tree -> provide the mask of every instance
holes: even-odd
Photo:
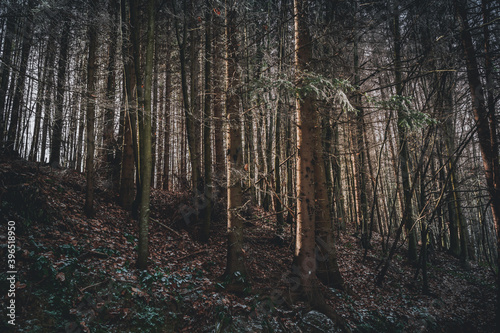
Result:
[[[86,192],[84,210],[85,214],[89,217],[91,217],[95,214],[94,205],[94,180],[95,182],[94,165],[95,137],[95,112],[97,95],[96,86],[97,56],[98,32],[97,22],[93,18],[88,28],[89,50],[89,54],[87,62],[87,73],[86,114],[86,145],[87,149],[86,160]],[[91,0],[89,12],[89,17],[92,17],[97,11],[98,0]]]
[[[146,269],[149,252],[148,244],[149,240],[149,226],[150,204],[151,180],[152,167],[151,108],[154,49],[155,19],[155,0],[149,0],[147,4],[147,32],[144,77],[144,91],[140,71],[140,47],[138,35],[140,24],[138,18],[138,0],[130,0],[131,28],[135,30],[132,34],[132,38],[134,65],[136,74],[136,86],[139,105],[139,131],[140,153],[139,166],[140,186],[139,221],[138,254],[137,265],[138,269]]]
[[[46,96],[45,94],[49,89],[50,75],[55,54],[54,50],[55,38],[55,34],[49,34],[46,49],[43,65],[43,71],[40,77],[41,81],[38,87],[35,116],[35,122],[33,132],[33,137],[29,156],[29,160],[33,161],[37,160],[36,156],[38,155],[40,149],[39,145],[40,141],[40,129],[42,121],[42,113],[45,100],[50,99],[50,96]],[[52,20],[49,26],[49,31],[54,31],[56,27],[56,21]],[[1,102],[1,95],[0,100]]]
[[[408,259],[414,263],[417,259],[417,247],[416,230],[414,224],[410,178],[408,145],[407,138],[407,132],[405,124],[408,120],[403,108],[399,106],[398,110],[399,163],[400,162],[404,202],[403,204],[402,221],[409,239],[408,250]],[[400,16],[398,4],[395,4],[392,26],[394,36],[394,64],[395,78],[396,94],[399,98],[403,96],[402,69],[402,60],[401,49],[402,45],[400,29]]]
[[[119,200],[120,204],[127,210],[132,209],[134,198],[134,142],[134,133],[136,125],[134,116],[131,114],[136,112],[131,109],[135,94],[136,88],[135,70],[131,58],[132,48],[126,37],[130,35],[130,26],[127,24],[129,15],[129,8],[127,0],[121,0],[121,9],[122,25],[121,29],[122,47],[122,54],[124,66],[125,86],[124,90],[123,123],[123,135],[121,169],[120,181]]]
[[[4,135],[4,123],[7,112],[6,107],[6,101],[10,72],[11,60],[13,45],[13,36],[15,32],[15,17],[13,14],[11,9],[10,8],[7,18],[5,36],[3,43],[3,48],[1,68],[0,95],[0,151],[3,147]]]
[[[165,103],[164,117],[165,121],[164,125],[163,166],[163,172],[162,187],[165,191],[170,189],[170,170],[170,153],[171,141],[173,137],[170,127],[171,118],[172,110],[171,104],[172,88],[172,77],[171,54],[170,33],[167,34],[166,55],[165,85],[164,91]]]
[[[212,197],[213,193],[212,188],[212,163],[211,126],[210,122],[211,112],[211,97],[212,91],[211,76],[211,54],[212,50],[211,45],[212,40],[211,25],[211,12],[209,11],[210,5],[209,1],[206,0],[206,11],[205,18],[206,22],[205,35],[205,70],[204,95],[203,126],[203,147],[204,163],[203,196],[204,200],[203,217],[203,222],[200,240],[207,242],[209,238],[212,209]]]
[[[241,124],[239,100],[239,78],[238,65],[237,12],[235,6],[235,1],[228,1],[226,11],[226,115],[228,123],[227,136],[227,231],[228,239],[227,262],[225,276],[238,291],[244,288],[248,278],[242,249],[243,243],[243,219],[240,212],[242,205],[242,189],[241,187],[243,170]]]
[[[338,278],[339,274],[337,268],[335,277],[328,274],[336,269],[335,253],[332,247],[332,236],[331,221],[326,221],[325,217],[329,216],[328,197],[325,186],[324,163],[321,153],[315,154],[315,150],[322,146],[318,136],[319,117],[315,107],[313,90],[308,85],[310,64],[312,56],[312,40],[309,32],[308,23],[309,5],[308,0],[294,0],[295,50],[295,76],[297,127],[297,159],[296,172],[297,200],[296,237],[295,250],[292,269],[292,274],[296,274],[299,282],[298,286],[303,297],[315,308],[325,313],[338,324],[346,329],[341,319],[326,303],[324,298],[319,289],[319,282],[316,276],[317,272],[316,242],[317,236],[316,226],[318,226],[318,243],[324,244],[322,254],[326,264],[323,268],[332,285],[337,284],[343,284]]]
[[[498,147],[496,143],[497,137],[497,125],[495,121],[495,115],[490,115],[488,111],[487,104],[475,54],[475,49],[470,32],[470,28],[467,15],[467,0],[457,0],[455,3],[455,10],[460,23],[461,38],[466,64],[469,87],[475,124],[477,128],[477,135],[479,139],[479,144],[488,191],[490,199],[490,206],[497,235],[497,264],[500,268],[500,179],[499,156]],[[500,274],[497,274],[497,309],[496,307],[497,324],[500,328]]]
[[[6,145],[6,152],[12,154],[16,152],[15,142],[18,135],[19,127],[19,122],[25,87],[25,82],[29,57],[32,41],[32,28],[33,14],[32,9],[34,6],[34,0],[29,0],[27,9],[28,13],[24,21],[23,29],[21,55],[21,60],[19,70],[15,84],[11,84],[11,87],[15,87],[14,97],[13,99],[7,138]]]
[[[115,73],[116,61],[116,56],[118,43],[118,29],[117,25],[120,11],[118,0],[109,0],[109,7],[108,11],[111,19],[108,47],[107,77],[106,80],[106,103],[104,115],[103,144],[104,163],[106,179],[111,180],[111,187],[115,192],[118,188],[119,182],[119,162],[122,162],[115,155],[116,151],[114,133],[115,103],[116,75]]]
[[[63,26],[61,33],[60,50],[58,63],[57,78],[56,101],[56,111],[53,124],[51,144],[51,150],[49,159],[49,163],[54,167],[59,167],[61,155],[61,146],[63,122],[64,97],[66,78],[66,72],[68,55],[70,28],[70,23],[69,19],[66,19]]]
[[[309,32],[307,19],[308,11],[308,0],[294,0],[295,30],[295,57],[296,79],[295,83],[297,91],[296,101],[297,123],[297,177],[296,181],[297,191],[297,225],[294,264],[300,279],[300,287],[309,301],[318,296],[317,282],[315,278],[316,271],[315,242],[315,220],[316,216],[315,195],[315,162],[314,149],[317,138],[317,114],[313,104],[313,95],[307,92],[307,72],[312,55],[311,38]]]

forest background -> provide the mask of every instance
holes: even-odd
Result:
[[[432,294],[428,273],[434,253],[448,253],[462,268],[483,267],[498,282],[500,227],[500,181],[498,136],[500,5],[490,0],[409,1],[359,1],[255,0],[249,1],[89,0],[11,1],[0,4],[0,145],[6,165],[14,165],[19,157],[54,172],[70,169],[85,175],[83,212],[88,219],[97,219],[100,213],[96,199],[104,193],[137,220],[134,266],[139,270],[151,269],[151,227],[156,222],[175,234],[173,227],[186,229],[194,241],[207,245],[223,230],[227,248],[223,275],[226,289],[237,294],[247,292],[252,284],[245,252],[245,224],[265,220],[273,242],[283,243],[290,239],[290,275],[286,278],[293,300],[302,299],[347,329],[344,320],[333,312],[320,291],[325,285],[349,294],[353,292],[339,268],[336,240],[353,234],[365,260],[368,253],[376,253],[377,263],[372,283],[381,287],[395,257],[404,248],[404,256],[423,294]],[[184,198],[177,207],[158,217],[151,206],[158,191]],[[2,213],[21,210],[5,185],[2,192]],[[33,232],[31,223],[25,222],[20,238]],[[169,225],[158,220],[169,217]]]

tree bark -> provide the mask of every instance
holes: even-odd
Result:
[[[213,29],[216,37],[214,41],[213,78],[213,91],[214,95],[213,106],[214,140],[215,169],[214,167],[215,178],[219,187],[225,184],[226,174],[226,167],[224,143],[224,123],[223,114],[224,108],[223,104],[224,98],[223,84],[224,79],[222,74],[224,70],[221,65],[223,62],[223,47],[220,34],[221,34],[219,26],[222,23],[219,17],[215,17]]]
[[[343,290],[345,289],[344,282],[338,266],[334,235],[330,211],[330,207],[326,181],[325,164],[323,157],[323,150],[320,138],[317,137],[313,140],[316,142],[314,156],[314,185],[316,210],[315,211],[315,220],[316,246],[317,250],[316,255],[317,271],[316,273],[321,282],[328,286]],[[320,131],[315,131],[316,137]]]
[[[410,178],[409,161],[409,155],[407,139],[407,131],[403,124],[406,116],[403,110],[398,109],[398,126],[399,148],[399,157],[404,200],[402,217],[404,226],[409,239],[408,250],[408,259],[412,262],[417,261],[417,246],[416,231],[414,224]],[[402,46],[400,30],[400,26],[399,9],[396,4],[393,20],[395,74],[396,96],[403,96],[401,46]]]
[[[170,150],[171,132],[170,128],[171,102],[171,92],[172,88],[171,79],[172,76],[171,71],[171,45],[168,40],[170,35],[167,36],[166,55],[166,62],[165,85],[165,111],[164,116],[165,122],[164,126],[163,169],[163,173],[162,186],[164,190],[170,190]]]
[[[243,219],[240,212],[242,205],[242,190],[241,186],[243,169],[242,150],[241,125],[238,90],[239,86],[238,57],[238,52],[237,27],[236,23],[237,13],[232,0],[226,9],[226,110],[226,114],[228,123],[227,136],[227,223],[228,242],[227,261],[225,276],[237,290],[243,289],[246,281],[247,275],[242,249],[243,243]]]
[[[211,96],[212,92],[211,77],[211,44],[212,40],[211,25],[211,12],[209,11],[210,5],[209,0],[205,0],[207,5],[205,17],[206,24],[205,37],[205,66],[204,99],[203,122],[203,143],[204,147],[203,151],[204,157],[204,175],[203,198],[203,223],[200,237],[203,242],[208,242],[210,232],[212,208],[212,198],[213,194],[212,187],[212,171],[211,120]]]
[[[121,31],[122,45],[122,58],[124,66],[124,95],[125,103],[123,113],[123,135],[121,169],[119,197],[120,205],[126,209],[131,211],[134,198],[134,152],[133,129],[136,125],[133,120],[131,107],[134,103],[133,98],[136,85],[135,73],[133,65],[130,59],[132,51],[128,40],[125,36],[130,36],[128,21],[129,13],[128,11],[127,0],[122,0],[121,5],[122,27]]]
[[[61,146],[63,123],[64,95],[65,91],[64,87],[66,82],[66,72],[68,56],[69,43],[70,23],[69,19],[66,19],[61,32],[60,50],[58,64],[57,80],[56,99],[56,111],[54,117],[51,144],[51,149],[49,161],[52,167],[60,167],[61,150]]]
[[[42,124],[42,114],[44,101],[48,85],[47,81],[50,80],[49,75],[49,66],[52,68],[54,57],[55,34],[49,34],[43,67],[43,72],[40,78],[41,82],[39,83],[35,110],[35,122],[33,132],[33,137],[29,157],[29,161],[36,161],[39,150],[40,128]],[[52,21],[49,29],[52,31],[56,28],[55,20]],[[1,93],[2,89],[0,89],[0,109],[1,107]],[[0,127],[0,133],[4,132]],[[1,141],[0,146],[1,148]]]
[[[111,187],[114,191],[118,190],[119,179],[117,179],[117,164],[122,161],[116,160],[115,155],[117,152],[117,147],[114,134],[115,130],[114,124],[115,122],[115,93],[116,77],[115,73],[116,65],[116,59],[118,35],[117,25],[119,21],[118,16],[119,11],[117,7],[118,5],[118,0],[109,0],[109,9],[108,11],[112,19],[111,28],[108,45],[108,60],[107,67],[106,90],[106,104],[104,112],[103,150],[104,154],[104,164],[106,179],[111,182]]]
[[[86,145],[87,149],[86,160],[86,192],[84,210],[85,214],[89,217],[93,217],[95,213],[94,208],[94,180],[95,182],[94,165],[95,137],[95,108],[96,92],[97,49],[98,37],[97,24],[94,19],[92,19],[88,29],[89,47],[89,53],[87,67],[87,91],[86,122]],[[92,0],[89,15],[94,15],[97,8],[97,0]]]
[[[497,235],[497,264],[500,268],[500,183],[499,160],[498,150],[495,143],[497,139],[497,132],[496,123],[492,121],[494,115],[490,116],[486,104],[487,103],[482,85],[469,25],[467,15],[466,0],[455,0],[455,9],[461,25],[460,30],[467,70],[467,75],[472,104],[472,109],[474,117],[481,154],[490,201],[490,205]],[[500,326],[500,274],[497,274],[497,303],[496,314],[497,326]]]
[[[304,92],[307,83],[304,76],[312,56],[311,38],[309,34],[307,18],[308,12],[308,0],[294,0],[295,28],[295,56],[296,80],[295,84],[298,92],[296,98],[297,126],[297,173],[296,177],[297,197],[297,215],[296,238],[294,265],[297,269],[300,281],[300,287],[307,298],[311,298],[316,287],[314,277],[316,273],[315,242],[315,220],[316,216],[315,197],[315,163],[314,150],[315,146],[317,117],[313,103],[313,96]]]
[[[0,98],[0,151],[3,147],[4,131],[4,124],[7,113],[6,104],[6,99],[8,87],[10,72],[13,44],[13,36],[15,33],[15,16],[9,10],[9,15],[7,16],[5,37],[3,43],[3,50],[1,66]]]
[[[22,38],[21,60],[20,64],[19,71],[15,85],[15,89],[10,118],[10,122],[6,144],[6,152],[10,154],[14,154],[16,149],[15,143],[18,132],[19,120],[21,109],[24,93],[28,60],[32,42],[32,28],[33,14],[31,10],[34,4],[33,0],[28,1],[29,13],[24,22]]]
[[[149,249],[148,245],[149,233],[150,199],[151,185],[152,161],[151,117],[152,113],[151,107],[153,66],[154,59],[155,7],[155,0],[149,0],[147,4],[147,38],[145,47],[146,51],[144,77],[144,90],[142,90],[142,79],[140,75],[136,75],[139,109],[138,119],[139,119],[140,160],[139,164],[140,172],[140,200],[138,250],[137,268],[143,270],[147,268],[147,262],[149,254]],[[134,54],[134,61],[136,74],[138,74],[140,67],[140,47],[138,37],[138,30],[136,30],[132,39]],[[138,4],[137,0],[131,0],[131,19],[132,29],[136,29],[140,29],[139,21],[137,16]]]

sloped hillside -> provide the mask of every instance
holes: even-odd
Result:
[[[135,270],[137,238],[137,224],[130,215],[116,204],[116,197],[99,184],[96,193],[96,217],[90,220],[83,215],[85,177],[75,171],[55,169],[21,160],[1,160],[0,165],[0,191],[2,224],[0,256],[3,263],[7,258],[7,220],[16,221],[16,332],[338,332],[327,317],[308,308],[303,303],[289,304],[282,296],[288,293],[287,273],[291,265],[293,242],[289,229],[281,239],[274,236],[272,215],[255,209],[250,209],[245,231],[245,253],[253,288],[242,295],[235,295],[225,290],[225,281],[219,279],[225,268],[226,240],[224,233],[224,212],[220,207],[213,228],[213,237],[208,244],[199,243],[190,236],[191,228],[181,228],[182,208],[190,202],[188,193],[171,193],[153,190],[149,271]],[[414,280],[415,270],[404,262],[402,253],[397,255],[383,287],[375,287],[373,282],[380,259],[380,249],[369,250],[365,259],[358,240],[349,229],[338,235],[339,264],[351,292],[347,293],[323,288],[328,301],[345,320],[353,332],[494,332],[494,280],[488,268],[474,263],[463,269],[457,260],[445,254],[434,252],[429,270],[431,295],[422,296],[420,279]],[[8,284],[5,269],[0,279],[2,307],[6,307]],[[2,331],[13,329],[2,320]]]

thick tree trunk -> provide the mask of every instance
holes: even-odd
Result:
[[[154,41],[155,24],[154,15],[155,5],[154,7],[155,0],[149,0],[147,4],[147,39],[145,47],[146,51],[144,74],[144,86],[140,74],[140,58],[139,31],[140,27],[138,17],[138,0],[131,0],[131,21],[132,29],[135,29],[132,34],[133,54],[136,77],[136,85],[139,104],[138,110],[140,154],[139,165],[140,175],[139,228],[137,268],[143,270],[147,268],[147,262],[149,254],[149,249],[148,245],[149,233],[150,198],[151,186],[152,161],[151,114],[152,81],[153,71]]]
[[[455,3],[457,15],[461,24],[461,36],[466,64],[474,118],[477,127],[477,131],[487,186],[488,191],[490,198],[490,203],[493,219],[496,229],[497,235],[498,267],[500,267],[500,177],[498,148],[496,147],[497,133],[496,123],[493,120],[495,115],[490,115],[487,108],[485,96],[476,59],[474,46],[471,35],[467,15],[466,0],[457,0]],[[497,326],[500,326],[500,274],[497,274],[497,307],[496,311],[497,321]]]
[[[296,240],[294,264],[300,279],[300,287],[308,298],[312,297],[315,287],[316,262],[315,253],[315,219],[316,215],[315,202],[315,166],[317,162],[314,157],[314,151],[316,135],[317,115],[313,103],[313,97],[305,92],[304,75],[312,55],[312,49],[307,20],[308,7],[307,0],[294,0],[295,28],[295,58],[297,95],[296,99],[297,121],[297,173],[296,177],[297,197],[297,215]]]
[[[104,158],[104,164],[106,179],[111,182],[110,185],[113,190],[117,190],[119,182],[116,178],[115,180],[116,173],[115,171],[117,162],[121,162],[115,159],[116,148],[114,132],[115,112],[115,95],[116,75],[115,75],[118,32],[116,25],[119,22],[118,17],[117,0],[110,0],[109,5],[109,12],[114,21],[111,24],[110,39],[108,43],[108,59],[107,68],[106,91],[106,104],[104,114],[103,146]]]
[[[126,35],[130,36],[128,22],[129,12],[128,14],[127,0],[121,0],[122,29],[122,54],[124,66],[124,76],[125,84],[124,88],[125,100],[123,123],[123,151],[121,163],[121,173],[120,182],[119,199],[121,206],[128,210],[132,209],[135,194],[134,187],[134,173],[135,169],[134,164],[134,137],[133,133],[136,125],[135,118],[131,113],[136,111],[130,108],[134,103],[133,98],[136,85],[135,73],[133,65],[130,60],[131,54],[131,46],[127,45]]]
[[[234,287],[238,290],[243,288],[247,275],[242,248],[243,244],[243,221],[240,211],[242,207],[242,190],[241,186],[243,169],[242,150],[241,125],[238,89],[239,85],[238,58],[238,41],[236,37],[237,30],[236,23],[237,14],[233,4],[228,4],[230,8],[226,8],[226,37],[227,41],[226,48],[226,114],[228,122],[227,137],[227,221],[228,244],[227,261],[225,275]]]

